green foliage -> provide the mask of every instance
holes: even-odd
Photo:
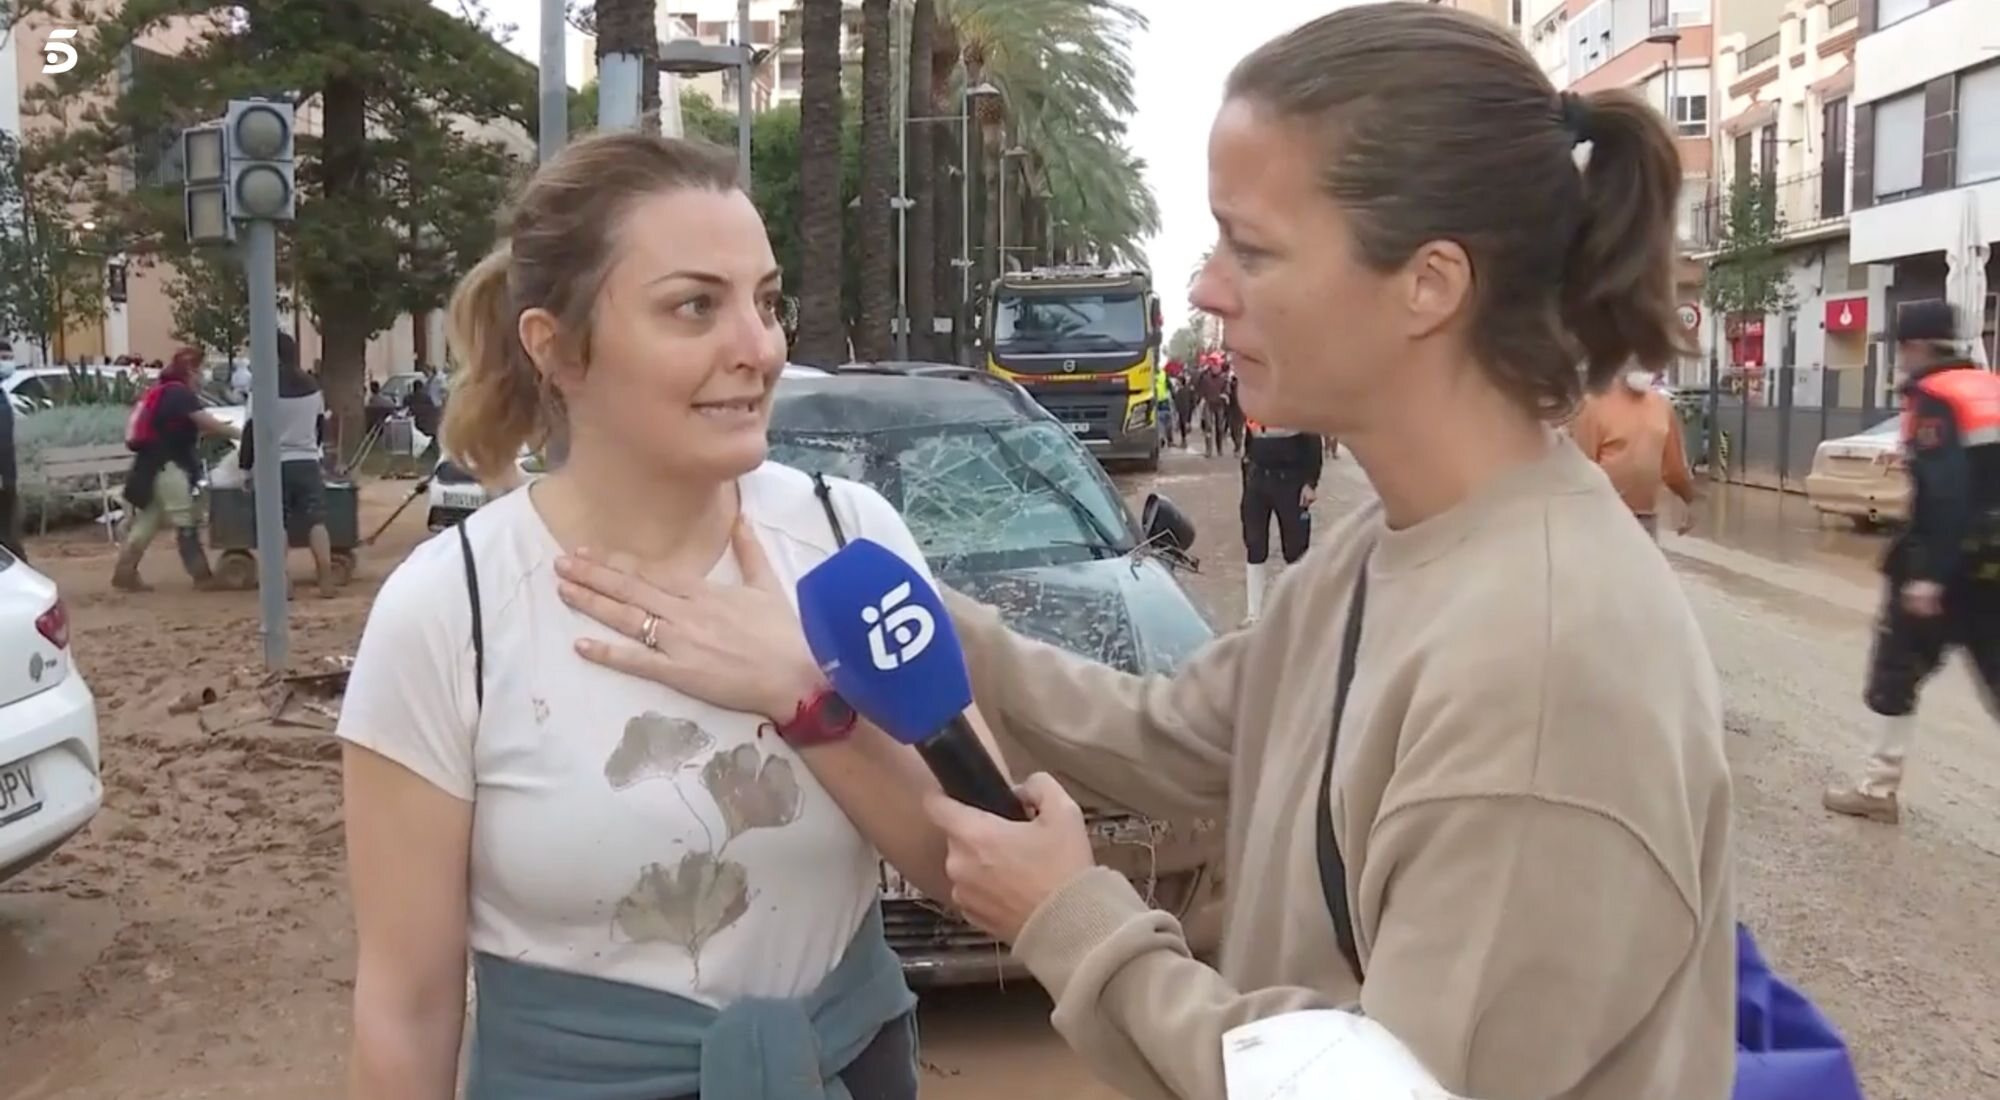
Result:
[[[299,198],[296,223],[281,230],[281,246],[324,336],[327,388],[343,418],[357,418],[366,341],[404,314],[441,307],[456,279],[490,249],[496,236],[494,214],[523,168],[487,124],[507,124],[532,131],[536,90],[534,68],[495,42],[474,1],[453,15],[419,0],[272,0],[246,7],[209,0],[131,0],[114,9],[64,12],[81,31],[76,68],[27,94],[23,112],[39,116],[30,161],[87,209],[119,247],[142,263],[187,260],[173,138],[186,126],[221,116],[229,98],[279,94],[301,101],[316,123],[296,141]],[[185,42],[171,57],[137,45],[147,36],[167,30]],[[95,88],[119,87],[113,103],[97,101]],[[138,183],[129,192],[114,184],[127,176]]]
[[[52,406],[59,409],[87,406],[112,406],[127,411],[143,390],[144,384],[125,371],[109,372],[72,367],[67,372],[67,381],[50,387]]]
[[[240,255],[230,249],[202,249],[192,253],[178,264],[165,289],[172,307],[175,337],[224,359],[236,356],[248,341],[248,287]],[[281,270],[278,311],[282,315],[291,309],[290,296],[283,288],[287,283]]]
[[[21,514],[27,523],[38,524],[48,491],[36,474],[42,454],[48,448],[122,445],[130,408],[109,403],[54,407],[15,418],[16,456],[22,476],[20,488]],[[51,521],[87,518],[96,513],[95,501],[48,500]]]
[[[1760,315],[1784,310],[1792,304],[1793,295],[1787,276],[1788,264],[1778,247],[1784,233],[1784,221],[1777,205],[1775,189],[1761,176],[1737,178],[1731,190],[1719,247],[1710,262],[1704,289],[1705,300],[1718,318],[1736,314]]]
[[[1201,339],[1196,329],[1191,325],[1183,325],[1170,336],[1165,345],[1166,354],[1169,359],[1178,360],[1185,363],[1192,362],[1202,351]]]
[[[24,333],[42,349],[46,360],[67,329],[100,318],[102,311],[106,258],[77,224],[72,224],[59,194],[33,171],[31,163],[12,135],[0,130],[0,211],[20,213],[0,219],[0,332]]]

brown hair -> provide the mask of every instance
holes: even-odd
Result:
[[[462,375],[453,384],[442,429],[447,451],[481,479],[509,476],[523,443],[540,448],[564,416],[559,396],[544,380],[519,339],[519,318],[527,309],[547,309],[558,319],[560,356],[568,363],[587,364],[593,308],[614,254],[613,235],[631,204],[648,196],[686,189],[728,190],[740,186],[734,153],[706,143],[661,137],[638,130],[593,134],[570,144],[533,174],[501,218],[502,242],[461,279],[449,305],[449,341]]]
[[[1682,182],[1678,153],[1661,117],[1624,89],[1559,95],[1522,45],[1491,21],[1449,8],[1394,1],[1338,10],[1268,43],[1237,64],[1227,91],[1315,129],[1325,144],[1321,184],[1351,220],[1362,261],[1379,270],[1393,270],[1429,241],[1453,240],[1466,250],[1474,271],[1472,351],[1497,385],[1540,417],[1559,419],[1575,405],[1583,386],[1606,383],[1632,360],[1654,367],[1689,347],[1675,313],[1673,267],[1677,196]],[[1590,142],[1588,167],[1578,172],[1574,147]]]

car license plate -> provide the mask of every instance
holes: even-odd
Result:
[[[30,762],[26,759],[0,767],[0,826],[30,816],[42,808],[43,802],[42,794],[36,784]]]
[[[453,492],[444,492],[442,496],[442,506],[449,508],[472,510],[476,510],[484,504],[483,496],[476,494]]]
[[[1073,434],[1080,435],[1089,434],[1093,429],[1089,423],[1075,422],[1070,422],[1065,425]]]

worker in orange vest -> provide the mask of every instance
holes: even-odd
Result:
[[[1827,791],[1822,802],[1829,811],[1894,824],[1900,819],[1898,793],[1910,744],[1918,691],[1952,646],[1963,646],[1971,657],[1990,708],[2000,717],[2000,378],[1965,357],[1955,310],[1941,299],[1906,303],[1897,312],[1894,331],[1904,407],[1902,436],[1914,489],[1909,523],[1883,563],[1889,590],[1877,627],[1865,699],[1883,723],[1860,781]]]

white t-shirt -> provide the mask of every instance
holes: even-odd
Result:
[[[573,652],[579,636],[636,644],[561,603],[552,566],[561,549],[524,491],[488,504],[467,521],[478,570],[485,639],[485,709],[477,721],[469,607],[459,535],[445,532],[421,545],[386,581],[371,612],[343,703],[338,736],[394,760],[453,796],[475,802],[470,874],[471,947],[522,962],[642,985],[719,1006],[745,996],[796,997],[812,991],[838,962],[872,905],[879,882],[877,856],[794,752],[774,735],[758,736],[761,717],[714,708],[660,685],[591,664]],[[807,474],[769,462],[740,480],[743,506],[776,573],[790,584],[836,549],[834,536]],[[895,510],[868,486],[829,478],[844,531],[888,546],[930,576],[913,537]],[[742,575],[727,552],[709,577],[728,584]]]
[[[302,395],[291,397],[279,396],[276,424],[281,462],[305,460],[319,461],[323,454],[319,438],[319,424],[326,411],[322,391],[314,390]],[[257,413],[257,404],[253,399],[247,404],[248,415],[254,419]]]

